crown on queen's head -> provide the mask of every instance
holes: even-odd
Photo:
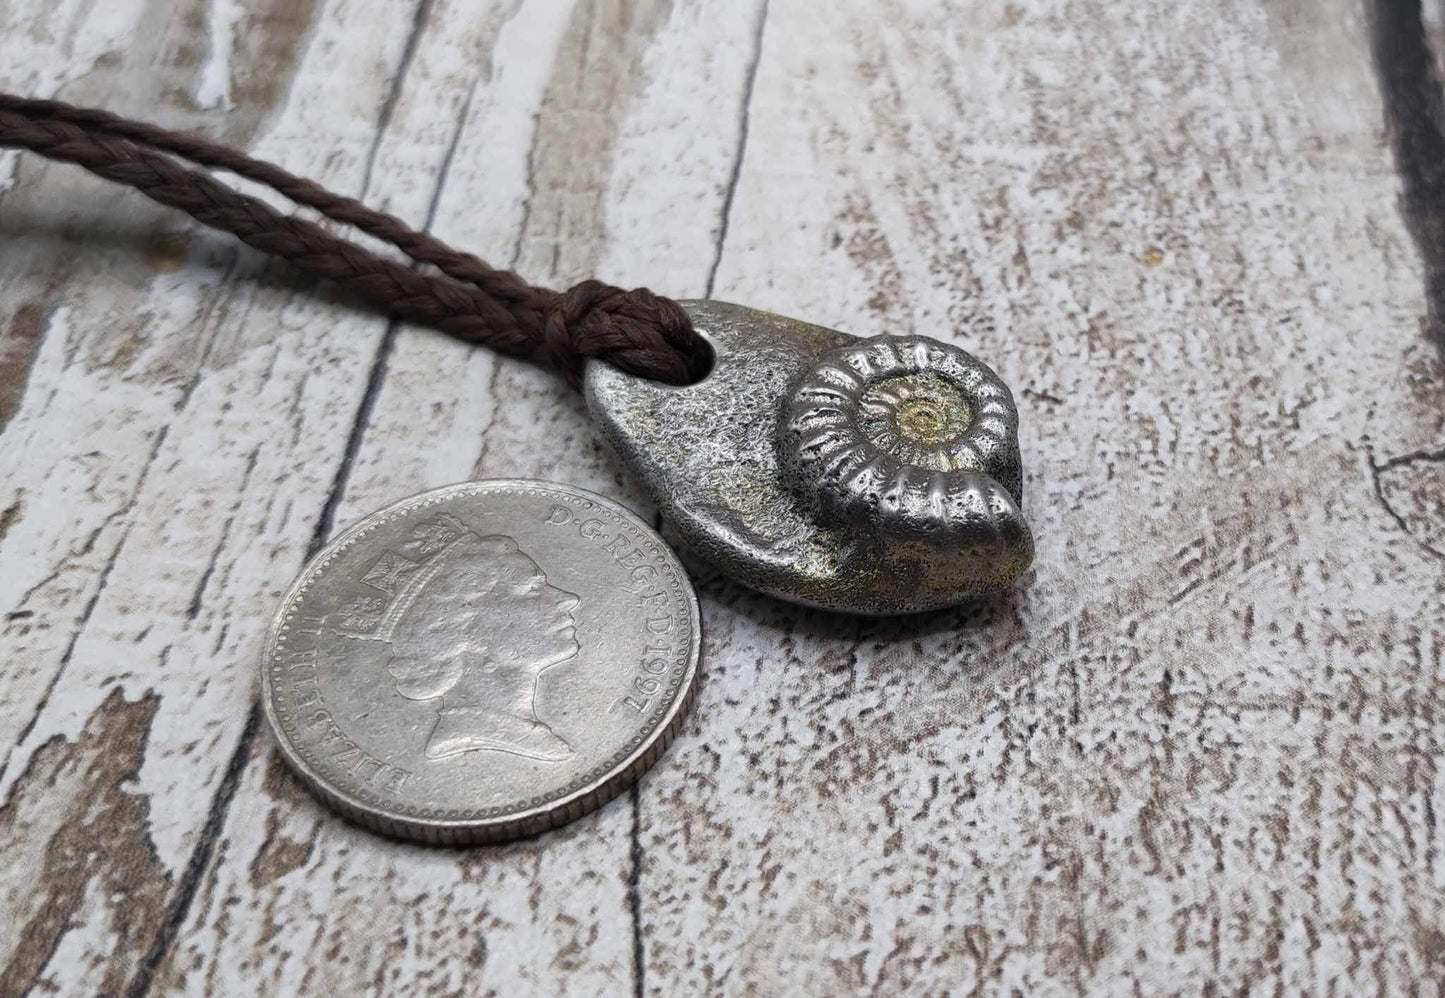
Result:
[[[398,550],[386,549],[369,567],[359,582],[375,592],[346,603],[333,617],[331,623],[337,633],[357,639],[390,642],[397,624],[425,587],[458,549],[469,541],[480,542],[485,540],[456,518],[446,514],[440,514],[417,525],[410,538]]]

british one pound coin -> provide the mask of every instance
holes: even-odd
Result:
[[[263,702],[282,754],[303,782],[327,804],[374,831],[434,843],[463,844],[499,841],[552,829],[605,803],[647,770],[673,739],[694,697],[701,645],[697,597],[678,559],[653,530],[625,508],[585,490],[545,482],[499,480],[464,483],[415,495],[374,513],[341,534],[309,563],[286,595],[270,629],[263,666]]]

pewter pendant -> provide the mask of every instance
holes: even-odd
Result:
[[[586,379],[588,407],[625,464],[638,476],[687,544],[734,580],[783,599],[836,611],[881,615],[913,613],[953,605],[1008,585],[1029,566],[1035,549],[1023,515],[1017,411],[1008,388],[989,367],[957,347],[922,336],[860,338],[761,311],[715,301],[684,301],[684,306],[716,352],[712,372],[697,385],[674,387],[629,376],[601,363],[590,364]]]

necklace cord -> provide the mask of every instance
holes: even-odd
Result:
[[[249,245],[342,286],[392,316],[434,327],[458,339],[484,345],[508,355],[555,365],[574,388],[579,387],[586,360],[599,358],[633,375],[672,384],[689,384],[703,377],[712,353],[680,305],[645,288],[626,290],[593,279],[561,292],[532,285],[512,271],[497,269],[387,214],[203,136],[174,131],[99,110],[0,93],[0,147],[18,148],[80,166],[101,177],[133,188],[156,202],[185,211],[204,225],[233,234]],[[223,170],[268,187],[292,201],[394,246],[416,263],[436,268],[434,274],[377,254],[300,217],[286,215],[170,157],[199,166]]]

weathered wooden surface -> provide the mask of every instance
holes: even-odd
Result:
[[[548,374],[378,319],[227,241],[68,168],[0,153],[0,857],[0,994],[1433,994],[1445,989],[1445,368],[1422,335],[1430,276],[1429,217],[1402,218],[1367,9],[1347,0],[1041,0],[834,4],[641,0],[11,0],[0,7],[0,86],[201,128],[395,212],[544,283],[592,276],[747,302],[851,331],[949,335],[990,360],[1018,391],[1038,564],[1016,596],[919,622],[842,620],[777,604],[699,572],[706,635],[699,707],[677,744],[634,793],[560,832],[497,850],[435,851],[381,841],[325,813],[281,770],[254,706],[265,619],[309,549],[332,529],[401,494],[474,476],[533,475],[595,488],[648,512],[565,386]]]

